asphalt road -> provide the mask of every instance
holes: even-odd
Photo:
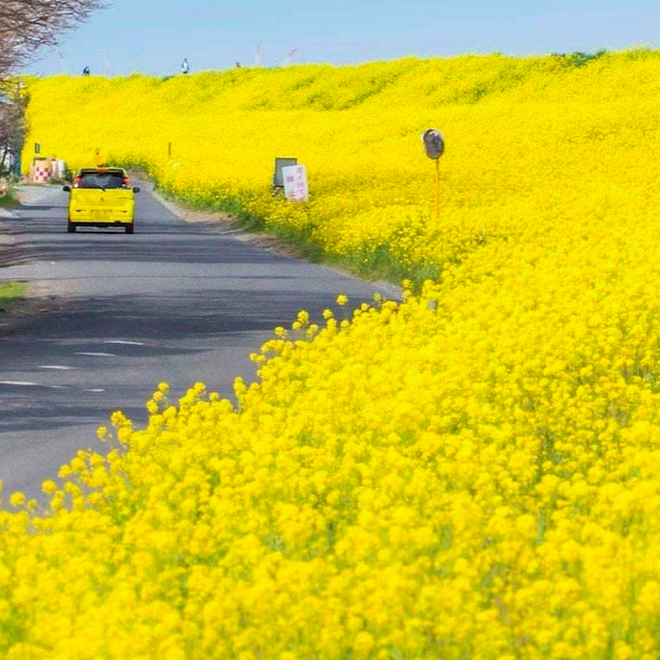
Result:
[[[324,308],[332,305],[338,293],[347,293],[354,303],[371,299],[378,288],[329,269],[268,251],[218,225],[186,222],[174,216],[146,188],[138,198],[135,235],[129,236],[118,230],[79,229],[76,234],[66,234],[66,194],[54,188],[31,189],[26,192],[32,203],[21,208],[18,219],[1,221],[0,235],[9,233],[15,244],[0,262],[0,279],[28,280],[32,292],[50,301],[41,312],[9,324],[7,315],[0,315],[0,476],[7,492],[21,490],[32,496],[39,494],[41,482],[54,476],[58,468],[80,448],[101,447],[95,432],[114,410],[121,410],[141,426],[146,420],[144,404],[160,380],[170,382],[176,399],[195,381],[204,381],[209,388],[230,397],[236,374],[252,381],[256,375],[248,354],[272,336],[273,327],[290,323],[300,309],[306,309],[318,320]]]

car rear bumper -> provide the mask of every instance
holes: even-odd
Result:
[[[71,222],[78,224],[104,225],[107,224],[123,224],[132,223],[134,219],[134,210],[132,206],[98,207],[91,206],[89,207],[81,206],[77,208],[73,204],[69,209],[69,218]]]
[[[106,221],[94,220],[82,220],[77,218],[75,219],[70,219],[69,222],[81,226],[100,227],[117,226],[121,226],[121,227],[134,224],[134,220],[110,220]]]

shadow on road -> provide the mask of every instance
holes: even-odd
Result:
[[[140,426],[147,420],[144,403],[161,379],[172,384],[172,404],[198,379],[230,399],[235,376],[255,380],[255,367],[248,356],[272,336],[275,326],[289,327],[301,309],[309,311],[312,321],[323,325],[322,313],[341,292],[348,295],[353,306],[372,300],[374,288],[337,272],[280,255],[238,239],[222,228],[207,224],[190,224],[176,218],[147,193],[138,202],[135,235],[91,229],[72,234],[66,232],[66,194],[51,190],[39,191],[36,205],[21,207],[20,217],[3,222],[17,242],[4,260],[19,268],[9,274],[37,283],[57,299],[57,306],[42,316],[32,316],[25,322],[0,329],[0,476],[11,487],[38,493],[39,479],[47,477],[78,448],[94,444],[94,427],[106,423],[113,410],[121,409]],[[337,311],[340,320],[351,315],[350,307]]]
[[[5,437],[3,433],[22,432],[52,432],[61,428],[84,424],[96,427],[107,423],[110,415],[115,409],[116,405],[110,400],[99,394],[93,395],[94,399],[86,399],[80,396],[79,392],[70,390],[71,400],[53,401],[53,408],[26,407],[21,406],[3,411],[3,417],[0,436],[0,446]],[[144,407],[137,405],[139,398],[134,398],[135,403],[127,407],[123,406],[122,411],[131,419],[138,421],[145,417]],[[96,439],[93,435],[88,438],[90,444],[96,443]]]
[[[291,287],[265,290],[253,289],[246,295],[246,289],[214,287],[174,290],[161,294],[139,294],[106,296],[99,298],[80,298],[68,304],[65,309],[34,321],[30,326],[21,329],[20,338],[27,342],[33,337],[48,337],[49,353],[57,358],[71,348],[67,341],[75,342],[76,350],[83,351],[98,345],[100,339],[111,337],[129,337],[146,342],[164,341],[178,348],[158,348],[150,343],[152,357],[189,353],[208,338],[268,331],[279,325],[289,325],[301,309],[305,309],[316,322],[322,322],[322,312],[329,305],[328,293],[304,291],[302,279],[284,276],[278,279],[291,281]],[[200,277],[207,284],[220,284],[221,281]],[[134,352],[140,354],[140,347],[127,347]],[[257,276],[242,279],[259,281]],[[362,301],[355,300],[352,305],[358,306]],[[345,309],[345,315],[350,314],[350,309]]]
[[[79,228],[75,234],[66,233],[66,219],[58,220],[26,217],[23,211],[20,219],[8,219],[5,224],[18,242],[11,263],[22,264],[39,259],[75,261],[105,261],[146,263],[217,264],[243,263],[248,264],[283,264],[293,260],[235,239],[215,227],[177,222],[136,218],[135,235],[126,235],[122,229]]]

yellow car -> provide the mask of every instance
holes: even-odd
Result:
[[[123,227],[126,233],[134,234],[134,193],[140,192],[139,188],[130,186],[130,180],[126,171],[119,168],[100,167],[79,170],[72,186],[65,186],[63,190],[70,193],[68,216],[68,232],[75,232],[78,226],[103,227]]]

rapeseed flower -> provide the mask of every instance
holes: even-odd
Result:
[[[113,80],[45,80],[32,83],[31,129],[42,143],[84,166],[88,144],[79,123],[89,121],[120,158],[146,163],[163,186],[191,200],[233,200],[268,224],[303,229],[329,253],[343,254],[374,268],[385,258],[395,258],[402,273],[430,273],[420,292],[406,281],[404,301],[328,309],[319,320],[302,312],[252,356],[260,372],[256,384],[235,379],[235,404],[197,383],[176,402],[161,382],[144,430],[117,412],[103,436],[120,444],[105,455],[82,450],[45,485],[50,510],[26,511],[24,498],[9,498],[18,511],[0,511],[0,656],[11,658],[419,658],[498,660],[505,658],[656,658],[660,615],[660,230],[655,213],[660,192],[652,173],[660,136],[656,114],[660,58],[655,52],[634,51],[606,56],[579,69],[560,58],[465,57],[447,61],[413,60],[345,68],[313,67],[207,74],[166,82],[141,77]],[[313,198],[309,204],[291,207],[268,192],[269,165],[252,140],[268,131],[273,155],[290,146],[309,167]],[[439,223],[430,214],[428,163],[419,153],[419,128],[440,125],[452,147],[442,162],[444,203]],[[182,143],[176,169],[158,151],[177,136]],[[196,109],[181,121],[177,108]]]

